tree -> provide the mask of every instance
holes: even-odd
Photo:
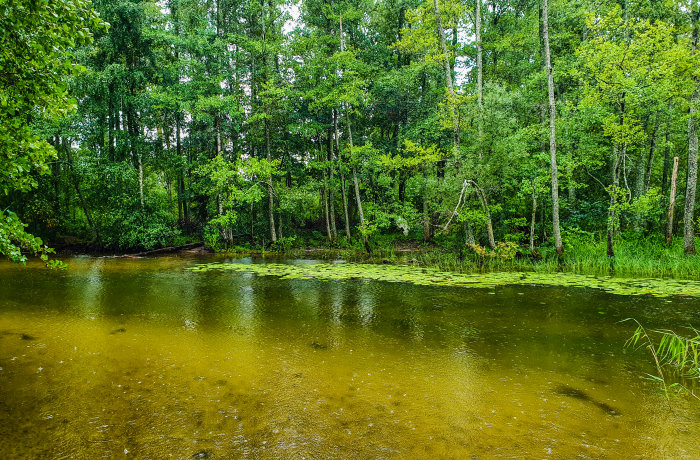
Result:
[[[687,254],[695,254],[695,231],[694,226],[695,204],[697,183],[698,159],[697,107],[699,99],[697,83],[695,79],[692,80],[695,84],[690,101],[688,124],[688,173],[686,187],[686,191],[684,221],[684,252]],[[697,1],[691,1],[690,7],[691,39],[691,47],[693,56],[697,53],[700,16],[700,9]]]
[[[75,63],[73,49],[92,40],[91,29],[105,27],[87,0],[51,0],[43,2],[28,2],[21,0],[6,0],[0,7],[0,79],[0,187],[5,195],[13,191],[25,192],[37,186],[36,175],[49,173],[48,161],[56,156],[55,150],[47,141],[36,134],[34,126],[41,120],[55,120],[65,116],[76,108],[76,101],[67,94],[67,80],[84,69]],[[3,210],[0,214],[0,252],[16,262],[27,260],[20,251],[45,252],[41,239],[33,237],[26,232],[14,213]]]
[[[563,249],[561,237],[559,217],[558,175],[556,151],[556,109],[554,91],[553,70],[551,60],[549,37],[548,0],[543,0],[543,36],[545,56],[545,67],[547,76],[550,129],[550,157],[551,179],[552,207],[552,213],[553,233],[556,251],[559,255],[563,253]]]

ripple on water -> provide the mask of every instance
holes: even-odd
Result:
[[[542,288],[525,286],[484,291],[346,279],[342,282],[248,276],[235,272],[185,273],[182,261],[96,261],[88,259],[77,262],[76,269],[53,280],[42,271],[4,269],[0,292],[0,451],[2,458],[132,456],[157,459],[167,452],[179,458],[357,457],[454,458],[476,456],[691,458],[700,436],[700,410],[681,397],[674,399],[672,414],[657,387],[639,377],[654,370],[643,353],[623,353],[622,344],[631,331],[618,320],[636,314],[644,315],[652,327],[671,325],[665,301],[652,298],[634,299],[570,287]],[[686,323],[700,320],[696,301],[673,299],[674,320]]]

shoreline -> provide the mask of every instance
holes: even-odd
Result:
[[[624,251],[620,251],[615,259],[607,258],[601,248],[595,243],[568,250],[560,259],[553,251],[548,251],[543,248],[541,258],[520,252],[510,258],[500,258],[494,255],[484,255],[466,248],[450,248],[436,245],[424,246],[409,244],[390,245],[384,248],[376,248],[369,254],[358,248],[335,248],[319,246],[311,246],[280,251],[267,251],[263,249],[238,247],[228,251],[217,251],[200,243],[191,243],[181,246],[174,246],[147,251],[118,251],[84,245],[57,247],[55,258],[80,256],[140,258],[166,256],[211,256],[234,257],[289,258],[326,260],[342,260],[355,263],[416,266],[458,273],[522,272],[545,273],[566,273],[586,275],[686,280],[700,281],[700,256],[685,256],[673,247],[631,247]]]

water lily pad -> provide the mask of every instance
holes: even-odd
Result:
[[[514,285],[531,285],[565,287],[578,287],[599,289],[615,295],[650,295],[656,297],[685,296],[692,297],[700,297],[700,282],[683,280],[641,279],[630,279],[561,273],[551,274],[515,272],[497,272],[477,274],[454,273],[425,268],[417,268],[410,266],[400,266],[345,263],[341,264],[306,264],[296,265],[272,263],[265,264],[217,263],[209,263],[186,268],[195,273],[211,271],[235,271],[255,274],[259,276],[275,276],[285,279],[313,279],[322,281],[359,279],[412,284],[426,286],[452,286],[466,288],[483,288],[492,289],[499,286]]]

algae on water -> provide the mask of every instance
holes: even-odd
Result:
[[[616,295],[649,295],[657,297],[680,296],[700,297],[700,282],[680,280],[645,279],[633,279],[595,276],[566,273],[547,274],[522,272],[503,272],[467,274],[440,271],[435,269],[394,265],[380,265],[345,263],[341,264],[328,264],[324,263],[297,265],[270,263],[262,264],[219,263],[208,263],[186,268],[193,272],[205,272],[214,270],[225,271],[251,272],[261,276],[277,276],[283,279],[296,279],[301,278],[323,280],[337,280],[360,279],[408,283],[427,286],[449,286],[479,288],[491,288],[508,285],[532,285],[582,287],[599,289]]]

